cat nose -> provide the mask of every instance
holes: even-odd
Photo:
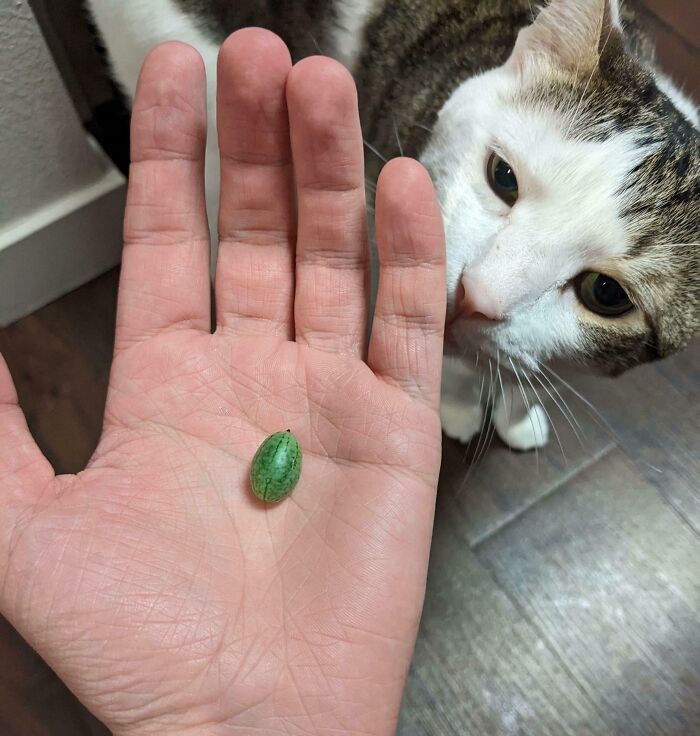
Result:
[[[502,306],[494,296],[491,290],[480,281],[469,274],[462,275],[458,297],[460,313],[463,318],[474,319],[483,319],[491,321],[502,321],[505,317]]]

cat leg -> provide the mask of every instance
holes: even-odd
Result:
[[[521,451],[526,451],[543,447],[547,444],[550,432],[548,419],[544,408],[533,398],[527,397],[528,405],[525,401],[519,387],[504,381],[504,389],[496,398],[491,418],[499,438],[507,445],[513,449]]]
[[[479,397],[480,376],[465,365],[463,361],[449,357],[445,357],[443,365],[440,411],[442,427],[446,436],[464,443],[468,442],[481,429],[484,417],[483,408]]]

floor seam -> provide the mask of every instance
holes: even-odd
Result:
[[[513,523],[527,514],[549,498],[558,490],[582,473],[589,469],[613,451],[620,448],[616,442],[612,441],[601,448],[580,465],[558,479],[556,483],[531,503],[507,518],[484,535],[472,540],[466,539],[468,545],[474,551],[484,543],[499,534]],[[465,515],[460,511],[463,520]]]

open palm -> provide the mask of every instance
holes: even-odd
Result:
[[[383,171],[377,195],[377,233],[382,270],[371,339],[367,350],[367,254],[362,145],[352,79],[338,64],[318,57],[293,67],[282,41],[263,30],[245,30],[228,39],[219,57],[218,125],[221,154],[220,244],[216,274],[216,332],[210,333],[209,243],[202,186],[206,123],[204,71],[197,53],[183,44],[167,44],[153,51],[143,69],[133,113],[131,169],[115,352],[101,441],[85,472],[57,478],[28,435],[7,369],[0,365],[0,481],[3,491],[0,557],[2,611],[92,711],[117,733],[392,733],[416,633],[424,591],[440,451],[438,400],[445,290],[441,221],[429,179],[416,162],[396,160]],[[291,427],[304,450],[303,475],[291,498],[269,507],[252,496],[247,479],[254,452],[266,435]]]

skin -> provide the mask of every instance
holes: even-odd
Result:
[[[91,710],[117,734],[391,734],[395,726],[424,596],[440,451],[438,404],[445,304],[444,245],[441,220],[429,176],[414,160],[394,160],[382,173],[377,201],[377,231],[382,270],[372,336],[367,347],[367,248],[362,147],[355,89],[349,74],[329,58],[309,58],[294,66],[282,41],[268,31],[248,29],[231,36],[220,51],[218,103],[222,169],[221,243],[216,271],[216,330],[211,334],[208,238],[203,191],[205,84],[202,61],[192,48],[175,42],[160,46],[146,59],[134,104],[132,156],[114,358],[101,440],[87,468],[75,476],[56,476],[28,433],[7,368],[0,359],[0,575],[0,610]],[[266,435],[290,426],[304,449],[304,473],[291,498],[271,507],[256,500],[247,484],[252,456]]]

